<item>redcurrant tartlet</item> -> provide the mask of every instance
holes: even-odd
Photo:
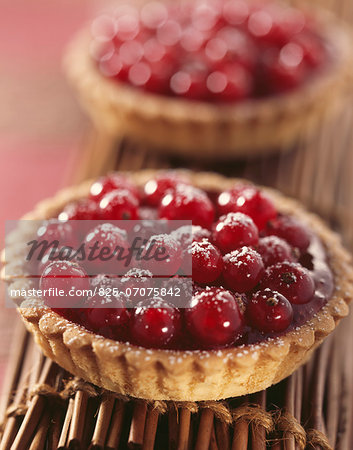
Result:
[[[337,19],[317,11],[304,12],[274,1],[252,2],[241,0],[198,0],[194,2],[148,2],[138,9],[130,5],[121,5],[110,14],[103,14],[94,21],[89,32],[85,29],[73,43],[67,58],[67,70],[82,99],[82,103],[96,123],[115,137],[127,136],[142,143],[164,151],[172,150],[188,156],[209,157],[250,156],[289,147],[303,131],[312,131],[320,118],[334,112],[341,103],[349,83],[352,66],[350,46],[350,33]]]
[[[25,323],[46,355],[75,375],[112,391],[145,399],[194,400],[213,400],[248,394],[265,388],[283,379],[305,362],[314,350],[348,312],[348,305],[353,295],[353,275],[350,258],[337,237],[315,216],[307,212],[297,203],[273,190],[258,187],[242,180],[230,179],[209,173],[143,171],[124,175],[113,174],[64,191],[37,206],[35,210],[25,216],[27,228],[23,225],[10,234],[3,257],[4,267],[1,276],[8,282],[8,292],[17,305]],[[133,298],[128,293],[135,289],[141,292],[154,285],[155,265],[143,268],[137,264],[122,275],[121,284],[127,289],[109,297],[91,296],[70,308],[57,302],[52,308],[41,298],[24,298],[15,293],[37,284],[41,287],[63,289],[74,284],[82,290],[90,286],[100,291],[112,287],[116,281],[108,264],[90,264],[77,258],[70,262],[63,256],[54,262],[43,259],[38,262],[39,279],[30,279],[21,259],[21,243],[26,243],[33,232],[30,221],[43,220],[48,224],[35,233],[53,236],[59,233],[69,241],[89,242],[94,237],[108,247],[128,245],[126,240],[131,227],[124,230],[110,222],[115,218],[121,219],[122,210],[127,213],[127,219],[136,218],[142,219],[138,226],[146,241],[168,248],[170,258],[164,264],[163,283],[176,282],[187,302],[181,307],[160,296]],[[93,230],[74,227],[65,213],[84,223],[88,214],[100,222]],[[185,256],[190,256],[192,268],[192,284],[184,287],[181,278]],[[166,232],[166,223],[177,219],[193,221],[191,227],[183,226]],[[55,232],[53,224],[56,217],[61,217],[60,230]],[[146,217],[160,220],[158,225],[150,226]]]

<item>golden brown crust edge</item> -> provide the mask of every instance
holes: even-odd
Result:
[[[343,104],[352,77],[352,60],[350,48],[351,35],[348,29],[330,15],[320,13],[320,18],[323,29],[335,45],[335,60],[332,65],[308,83],[291,93],[258,101],[248,101],[232,106],[213,105],[209,103],[188,101],[146,93],[102,76],[99,72],[89,54],[90,35],[87,29],[80,33],[71,45],[65,59],[66,74],[77,91],[82,104],[98,128],[115,137],[127,136],[163,152],[176,151],[181,155],[208,158],[225,158],[231,155],[249,157],[288,148],[295,141],[314,130],[322,119],[336,113]]]
[[[336,283],[334,294],[326,306],[311,320],[301,327],[281,337],[258,345],[251,345],[215,351],[184,351],[152,350],[114,341],[98,336],[44,308],[19,308],[22,319],[46,355],[72,373],[109,390],[145,399],[187,401],[214,400],[243,395],[264,389],[288,376],[309,358],[312,352],[335,327],[341,318],[348,314],[348,305],[353,295],[353,274],[348,253],[342,247],[337,236],[324,225],[319,218],[307,212],[296,202],[283,196],[276,191],[267,189],[280,211],[292,214],[304,221],[321,237],[327,249]],[[76,188],[70,188],[60,192],[53,198],[40,203],[35,210],[25,216],[26,219],[42,219],[51,217],[69,201],[87,195],[89,182]],[[196,186],[209,189],[224,189],[238,181],[207,173],[189,175]],[[11,279],[11,264],[16,265],[12,260],[7,262],[6,278],[10,288],[23,286],[28,281]],[[131,175],[140,186],[154,171],[143,171]],[[15,254],[17,235],[7,249],[7,255]]]

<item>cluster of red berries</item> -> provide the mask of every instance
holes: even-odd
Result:
[[[257,1],[252,5],[244,0],[203,0],[178,6],[156,2],[146,3],[140,11],[132,6],[121,6],[111,15],[102,15],[95,20],[92,26],[93,39],[90,51],[103,74],[147,91],[170,96],[179,96],[193,100],[220,102],[236,102],[244,99],[277,94],[294,88],[302,84],[328,60],[325,43],[316,29],[314,21],[295,9],[268,2],[261,6]]]
[[[314,274],[300,263],[302,257],[308,253],[312,237],[306,227],[290,216],[278,214],[272,201],[265,192],[249,184],[239,184],[219,194],[214,202],[208,193],[193,186],[187,178],[172,172],[160,173],[145,184],[141,191],[128,178],[115,174],[100,179],[91,186],[89,197],[67,205],[59,215],[60,225],[49,222],[37,232],[40,236],[53,239],[65,237],[67,243],[94,238],[108,247],[127,246],[126,232],[111,224],[110,220],[145,218],[146,217],[173,220],[191,220],[194,226],[175,229],[169,234],[156,234],[155,227],[139,225],[147,237],[166,247],[172,258],[166,266],[168,275],[173,276],[183,271],[184,251],[191,255],[193,291],[187,308],[178,308],[160,298],[142,299],[131,308],[131,300],[122,295],[106,298],[87,298],[83,308],[59,309],[60,313],[94,331],[115,339],[129,341],[146,347],[169,348],[220,348],[242,342],[247,331],[253,329],[265,336],[279,334],[291,327],[296,308],[309,303],[315,295]],[[88,267],[74,261],[49,261],[45,258],[40,264],[42,288],[71,286],[73,277],[77,288],[87,289],[91,286],[112,286],[115,280],[111,278],[113,268],[101,263]],[[122,280],[127,286],[146,285],[151,281],[153,267],[135,268],[129,271]],[[94,230],[85,230],[84,236],[79,235],[70,220],[102,220]],[[99,302],[107,307],[95,308]],[[98,274],[89,278],[86,272]]]

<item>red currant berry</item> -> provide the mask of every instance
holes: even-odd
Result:
[[[249,6],[247,2],[242,0],[232,1],[234,0],[228,0],[224,3],[223,10],[223,16],[227,23],[232,26],[238,26],[246,22],[248,18],[249,14]]]
[[[263,286],[279,292],[283,295],[293,304],[304,304],[309,302],[312,298],[315,292],[315,284],[308,270],[296,263],[287,262],[283,262],[267,268],[266,272],[261,284]]]
[[[160,203],[162,198],[170,191],[174,191],[176,187],[180,184],[189,184],[186,178],[176,173],[170,172],[165,172],[167,173],[162,173],[147,182],[144,187],[144,201],[147,205],[157,207]]]
[[[205,100],[208,98],[209,92],[206,85],[206,79],[208,71],[206,67],[201,63],[190,64],[190,63],[181,67],[170,79],[170,87],[172,94],[184,97],[191,100]]]
[[[125,189],[117,189],[107,193],[101,200],[99,206],[102,219],[107,220],[136,220],[139,218],[138,209],[139,203],[137,198],[129,191]]]
[[[80,264],[82,260],[78,256],[75,249],[71,250],[71,248],[65,247],[55,248],[52,247],[45,251],[43,256],[38,262],[37,274],[42,274],[45,268],[51,263],[55,261],[68,261],[75,262]]]
[[[261,256],[266,267],[273,265],[279,262],[287,261],[294,262],[295,260],[294,253],[292,249],[288,243],[284,240],[276,236],[268,236],[259,239],[256,249]]]
[[[177,275],[163,281],[161,285],[165,290],[165,299],[171,304],[179,308],[183,308],[187,307],[192,298],[194,290],[194,283],[191,277],[186,277]]]
[[[141,259],[141,266],[145,269],[150,271],[155,276],[173,276],[179,270],[182,260],[182,252],[179,243],[170,235],[163,234],[159,235],[152,235],[145,245],[140,255],[136,257],[137,260]]]
[[[43,272],[40,281],[40,288],[43,292],[44,297],[47,305],[52,307],[59,308],[61,307],[63,303],[70,304],[70,306],[75,306],[81,302],[84,299],[83,295],[75,295],[75,293],[87,291],[90,287],[88,275],[82,267],[76,263],[65,261],[57,261],[48,265]]]
[[[129,245],[126,232],[110,223],[106,223],[99,225],[89,232],[85,238],[84,242],[87,253],[84,263],[85,266],[90,275],[103,273],[108,274],[122,275],[126,270],[124,257],[126,256]]]
[[[138,10],[134,6],[127,4],[120,4],[116,10],[114,16],[116,24],[116,38],[122,41],[132,41],[138,34],[140,29],[139,14]]]
[[[208,75],[206,84],[212,99],[224,102],[235,102],[249,97],[252,90],[251,79],[250,73],[240,64],[233,62],[218,68],[218,70],[212,72]]]
[[[251,217],[258,228],[261,231],[269,220],[273,220],[277,215],[276,209],[271,199],[263,192],[251,185],[239,185],[227,191],[222,192],[219,196],[217,201],[219,213],[222,215],[231,212],[241,212]]]
[[[178,241],[181,247],[182,253],[182,262],[180,270],[183,274],[192,276],[192,255],[191,246],[192,242],[201,240],[204,238],[210,239],[211,235],[210,231],[203,228],[199,226],[193,225],[185,225],[171,232],[172,237]]]
[[[240,293],[247,292],[253,289],[260,281],[264,273],[264,265],[261,257],[257,251],[245,246],[238,250],[235,250],[225,255],[223,259],[224,263],[223,277],[228,287],[233,290]]]
[[[322,42],[315,36],[311,33],[300,33],[294,37],[292,41],[300,45],[303,50],[305,62],[312,68],[316,68],[323,64],[325,60],[326,55],[324,46]]]
[[[187,26],[183,31],[180,41],[180,46],[181,44],[182,49],[189,53],[194,52],[197,54],[204,46],[208,36],[208,33],[197,30],[191,26]]]
[[[113,287],[116,287],[117,279],[116,277],[107,275],[105,274],[99,274],[91,278],[91,284],[92,288],[95,288],[99,295],[104,293],[105,292],[112,292]]]
[[[131,332],[132,338],[135,344],[150,348],[164,348],[171,344],[171,342],[177,338],[181,329],[181,321],[180,312],[166,302],[159,298],[156,298],[137,307],[134,311],[132,319]]]
[[[143,89],[150,92],[156,92],[162,94],[169,94],[169,79],[172,74],[172,68],[166,61],[149,62],[144,60],[135,64],[130,67],[128,77],[129,77],[129,81],[132,85]]]
[[[295,88],[302,84],[306,75],[306,68],[304,60],[304,52],[302,47],[295,43],[288,43],[278,52],[269,52],[265,54],[263,64],[264,78],[267,84],[267,89],[273,93],[281,93]]]
[[[132,268],[127,272],[121,280],[121,288],[124,293],[129,297],[130,301],[130,305],[135,305],[141,301],[148,297],[148,289],[154,288],[152,279],[153,277],[152,273],[149,270],[137,268]]]
[[[214,208],[210,200],[204,192],[192,186],[178,185],[174,192],[167,193],[163,198],[159,210],[159,214],[160,218],[164,218],[170,220],[191,220],[193,225],[198,225],[207,229],[210,228],[214,219]]]
[[[206,239],[201,239],[203,240],[193,242],[191,247],[192,251],[192,277],[195,282],[202,284],[208,283],[209,284],[215,281],[221,274],[223,267],[223,263],[222,256],[218,249]]]
[[[89,328],[96,332],[103,334],[107,337],[115,339],[121,339],[126,338],[129,319],[129,313],[126,308],[122,297],[113,297],[96,295],[98,296],[88,298],[85,303],[85,308],[82,309],[85,318],[85,322]]]
[[[280,216],[275,220],[268,222],[266,229],[266,234],[278,236],[288,242],[292,247],[297,248],[302,252],[306,251],[310,244],[311,238],[310,234],[306,227],[293,217],[287,216]]]
[[[217,4],[211,4],[211,2],[200,2],[192,9],[191,14],[191,23],[194,28],[201,31],[212,31],[217,28],[221,18],[221,12]]]
[[[256,245],[258,241],[258,230],[252,219],[248,216],[242,213],[228,213],[227,215],[223,216],[218,220],[213,227],[213,231],[212,235],[214,243],[216,244],[223,253],[227,253],[245,245]]]
[[[153,218],[155,219],[140,220],[136,223],[134,225],[130,233],[130,238],[131,242],[136,241],[139,246],[144,241],[149,239],[152,236],[158,234],[164,234],[169,232],[170,228],[171,222],[167,221],[158,220],[158,218]]]
[[[143,26],[149,29],[154,30],[165,23],[167,20],[169,15],[167,7],[163,3],[159,2],[148,2],[142,7],[141,12],[141,19]]]
[[[72,220],[99,220],[100,218],[98,206],[96,202],[90,199],[86,198],[67,204],[62,212],[59,214],[58,219],[63,221]]]
[[[243,315],[236,300],[232,293],[224,289],[212,287],[195,293],[191,302],[190,307],[185,310],[185,317],[187,328],[198,348],[205,348],[207,349],[220,348],[231,345],[240,337],[243,329],[244,323]]]
[[[98,64],[100,72],[105,76],[113,78],[119,81],[123,81],[123,82],[127,81],[128,75],[129,65],[125,64],[122,60],[121,55],[115,50],[111,52],[104,55],[103,59],[100,59]]]
[[[132,193],[134,197],[139,198],[139,192],[137,187],[126,177],[122,175],[116,173],[100,178],[90,186],[90,196],[94,201],[98,202],[108,193],[112,191],[117,189],[121,189],[126,190]]]
[[[54,241],[56,247],[60,247],[67,246],[74,248],[77,246],[77,239],[74,230],[70,222],[65,222],[55,219],[51,219],[46,221],[43,221],[37,231],[38,242],[48,241],[47,242],[49,246]]]
[[[197,225],[185,225],[175,230],[171,233],[174,238],[179,242],[181,246],[184,250],[191,245],[193,241],[198,241],[204,238],[209,239],[211,238],[211,232]]]
[[[217,37],[223,40],[227,47],[227,54],[223,60],[216,62],[213,66],[217,68],[224,67],[230,67],[231,69],[233,63],[237,64],[246,69],[246,74],[251,78],[256,69],[258,54],[256,47],[251,39],[244,33],[239,30],[232,27],[224,27],[217,33]]]
[[[292,321],[293,315],[292,307],[288,300],[278,292],[267,289],[257,292],[253,295],[247,306],[247,316],[250,323],[253,327],[264,333],[277,333],[285,331],[290,325]]]

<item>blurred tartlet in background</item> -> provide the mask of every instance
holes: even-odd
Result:
[[[249,3],[239,0],[217,2],[203,1],[176,5],[152,2],[138,8],[121,4],[110,14],[103,14],[94,21],[90,29],[83,30],[72,43],[65,61],[67,73],[78,92],[83,106],[97,127],[113,137],[127,137],[158,150],[175,152],[181,155],[209,158],[223,158],[243,156],[249,157],[289,148],[302,135],[313,131],[321,119],[335,113],[344,101],[352,71],[350,44],[350,31],[331,15],[313,10],[309,13],[273,2]]]

